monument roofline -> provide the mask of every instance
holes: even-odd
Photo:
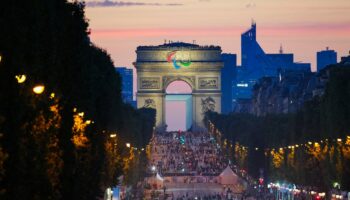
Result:
[[[201,50],[220,50],[221,52],[221,47],[219,46],[210,45],[202,46],[195,44],[180,42],[175,42],[171,43],[168,43],[160,45],[154,46],[153,45],[147,46],[138,46],[136,51],[149,50],[174,50],[182,49]]]

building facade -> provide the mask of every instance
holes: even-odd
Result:
[[[337,52],[334,51],[334,50],[330,50],[327,46],[326,50],[321,51],[317,52],[317,73],[325,67],[332,64],[336,64],[337,62]]]
[[[116,67],[116,70],[120,75],[122,79],[122,97],[124,102],[126,103],[133,104],[133,69],[129,69],[125,67]]]
[[[224,66],[221,70],[221,78],[222,94],[221,105],[222,109],[221,112],[225,114],[232,112],[232,90],[233,82],[236,78],[237,61],[237,57],[236,54],[228,54],[224,53],[226,54],[222,54],[222,58],[224,65]]]

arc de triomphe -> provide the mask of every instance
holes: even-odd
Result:
[[[186,43],[169,43],[164,45],[154,46],[139,46],[136,51],[137,55],[136,61],[134,65],[137,70],[137,108],[148,107],[155,108],[157,112],[156,117],[156,124],[157,128],[162,128],[165,124],[165,103],[166,89],[171,82],[178,80],[185,81],[192,89],[192,128],[196,130],[204,128],[203,121],[204,113],[209,110],[221,112],[221,69],[223,65],[221,58],[221,48],[217,46],[202,46]]]

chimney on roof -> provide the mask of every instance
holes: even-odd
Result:
[[[252,27],[256,26],[256,23],[254,19],[252,19]]]
[[[282,54],[283,54],[283,48],[281,43],[280,46],[279,53]]]

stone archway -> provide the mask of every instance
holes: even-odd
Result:
[[[165,117],[165,122],[167,126],[167,131],[189,130],[192,126],[193,121],[193,117],[192,113],[193,109],[192,92],[192,87],[186,82],[180,79],[173,81],[165,87],[165,105],[163,110]]]
[[[149,107],[157,109],[157,115],[156,124],[157,128],[162,128],[165,123],[165,91],[168,85],[173,81],[180,80],[189,84],[192,89],[192,123],[194,129],[200,129],[204,128],[203,121],[203,113],[209,110],[221,112],[221,76],[220,72],[223,65],[221,58],[221,48],[214,46],[202,46],[185,43],[171,43],[157,46],[141,46],[136,49],[137,59],[134,65],[137,70],[137,75],[138,79],[137,84],[137,108]]]

